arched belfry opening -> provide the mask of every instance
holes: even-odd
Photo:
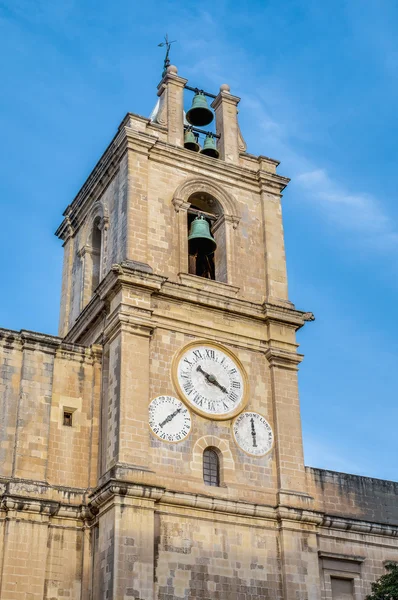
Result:
[[[198,217],[203,217],[207,222],[209,226],[209,234],[214,238],[216,245],[215,251],[209,254],[198,252],[194,254],[188,250],[188,257],[189,273],[202,277],[222,282],[227,282],[227,258],[226,239],[224,213],[221,203],[213,196],[207,192],[200,191],[192,194],[189,198],[190,207],[187,212],[187,217],[188,235],[191,230],[193,221]]]

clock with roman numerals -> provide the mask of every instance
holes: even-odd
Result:
[[[172,370],[173,382],[181,398],[197,413],[204,417],[221,420],[226,420],[232,418],[242,411],[248,400],[248,378],[243,366],[238,358],[229,350],[218,343],[198,340],[190,343],[182,348],[174,358]]]

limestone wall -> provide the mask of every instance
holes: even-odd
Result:
[[[20,478],[76,488],[86,488],[96,484],[98,452],[98,431],[101,351],[62,343],[60,338],[26,331],[18,332],[0,329],[0,361],[2,372],[0,383],[0,411],[1,417],[0,440],[0,477]],[[72,413],[73,427],[63,426],[64,411]]]
[[[331,516],[349,518],[375,523],[398,526],[398,483],[378,479],[306,467],[309,492],[316,499],[314,508]]]

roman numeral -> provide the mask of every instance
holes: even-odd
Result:
[[[242,384],[238,381],[232,381],[232,387],[235,388],[240,389],[241,385]]]
[[[193,351],[194,356],[199,360],[199,359],[203,359],[203,357],[199,350],[194,350],[196,351]]]
[[[200,394],[196,394],[195,398],[194,399],[195,404],[199,405],[197,406],[202,406],[203,404],[203,398]]]
[[[187,381],[183,386],[185,391],[188,395],[192,393],[193,390],[194,392],[194,388],[191,381]]]
[[[235,374],[233,373],[237,373],[237,369],[235,368],[233,368],[229,370],[228,373],[230,375]]]
[[[206,354],[206,358],[209,358],[213,360],[216,360],[215,353],[216,352],[212,349],[205,349]]]
[[[190,366],[192,367],[193,365],[192,361],[191,363],[187,358],[184,358],[184,362],[185,362]]]
[[[229,396],[228,396],[231,401],[232,402],[236,402],[238,400],[238,396],[234,391],[230,392]]]

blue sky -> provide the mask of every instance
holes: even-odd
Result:
[[[299,376],[306,461],[308,465],[389,479],[398,480],[397,455],[398,388],[397,381],[398,340],[395,313],[398,302],[398,208],[395,175],[397,169],[398,107],[398,3],[394,0],[284,0],[218,1],[214,3],[184,1],[84,0],[0,0],[0,135],[0,198],[3,224],[0,240],[0,270],[4,287],[0,299],[0,326],[56,333],[62,259],[62,245],[53,235],[65,207],[73,198],[115,132],[126,111],[148,115],[154,106],[164,51],[157,47],[166,32],[177,41],[170,57],[190,83],[216,92],[223,81],[230,84],[232,93],[241,96],[240,124],[250,152],[280,159],[279,172],[293,179],[283,198],[290,298],[298,308],[315,313],[316,319],[297,334],[304,357]]]

